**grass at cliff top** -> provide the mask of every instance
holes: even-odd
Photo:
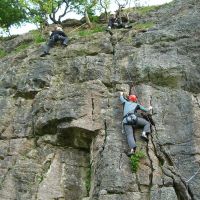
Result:
[[[0,58],[4,58],[2,57],[6,56],[6,52],[2,49],[0,49]]]
[[[94,28],[88,29],[84,29],[79,31],[78,34],[80,36],[89,36],[95,33],[101,32],[105,31],[105,27],[98,25],[97,24]]]
[[[146,29],[152,28],[155,24],[156,23],[151,22],[148,22],[144,23],[136,23],[133,27],[133,29],[137,30]]]
[[[42,33],[38,30],[32,30],[31,32],[33,36],[34,40],[35,43],[38,44],[46,41],[45,36],[41,34]]]
[[[158,10],[160,7],[161,9],[161,5],[159,6],[150,6],[142,7],[132,8],[124,9],[123,13],[124,12],[127,13],[131,13],[131,12],[144,16],[148,14],[150,12]]]
[[[16,53],[21,52],[29,47],[29,43],[24,43],[20,44],[17,48],[16,46],[15,52],[18,52]]]

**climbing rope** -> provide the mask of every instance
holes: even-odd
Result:
[[[200,168],[199,168],[192,177],[185,181],[187,183],[188,183],[199,173],[200,169]]]
[[[135,82],[131,76],[131,75],[128,69],[128,66],[125,67],[125,68],[129,78],[129,83],[131,83],[129,94],[130,96],[131,90],[132,88],[134,92],[134,93],[137,97],[139,105],[140,104],[141,104],[140,100],[135,87]],[[150,119],[151,118],[147,115],[144,116],[146,116],[148,121],[150,122],[153,127],[155,127],[155,131],[156,131],[156,127],[154,122],[152,118]],[[152,96],[150,96],[150,101],[149,101],[151,108],[152,106]],[[145,45],[144,48],[144,54],[143,58],[145,58],[146,53],[145,49]],[[151,114],[152,116],[153,114],[153,108]],[[147,37],[147,42],[148,40],[148,39]],[[148,35],[146,36],[148,37]],[[143,63],[143,60],[142,61]]]
[[[128,66],[126,67],[125,68],[129,78],[129,83],[131,83],[129,94],[129,96],[131,92],[131,88],[133,88],[134,92],[138,99],[139,104],[140,103],[137,93],[136,89],[135,88],[135,82],[133,80],[133,78],[132,78],[128,69]]]
[[[77,30],[86,24],[87,23],[85,23],[81,25],[69,32],[68,31],[68,35],[76,30]]]

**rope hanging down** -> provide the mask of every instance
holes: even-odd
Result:
[[[199,173],[200,169],[200,168],[199,168],[192,177],[185,181],[187,183],[188,183]]]
[[[139,101],[139,97],[138,95],[135,87],[135,83],[133,79],[132,79],[128,69],[128,66],[126,67],[125,68],[129,78],[129,82],[133,84],[131,85],[129,93],[130,96],[131,89],[132,87],[134,92],[137,97],[139,105],[140,103],[141,105],[140,99]],[[153,110],[152,108],[152,113],[149,115],[143,115],[143,117],[145,117],[151,124],[151,125],[155,127],[155,131],[156,129],[155,123],[151,116],[153,115]],[[150,106],[152,106],[152,95],[150,98]]]
[[[129,78],[129,82],[131,83],[129,94],[130,96],[131,88],[133,88],[134,92],[138,99],[139,104],[140,102],[140,101],[138,97],[137,92],[135,88],[135,83],[131,77],[130,73],[129,72],[127,67],[125,67],[127,73]]]

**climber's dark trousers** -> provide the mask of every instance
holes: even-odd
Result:
[[[150,133],[151,133],[150,124],[150,122],[149,122],[143,118],[139,117],[138,117],[136,125],[137,127],[141,127],[142,128],[143,126],[143,132]]]
[[[49,40],[47,45],[45,45],[44,50],[45,53],[49,53],[50,48],[52,48],[57,41],[61,41],[61,44],[66,45],[67,45],[68,41],[68,37],[66,37],[59,35],[55,35]]]
[[[137,148],[136,147],[135,139],[133,133],[134,135],[134,130],[132,126],[133,125],[128,125],[124,124],[123,127],[124,127],[124,131],[126,135],[127,141],[130,148],[131,149]]]
[[[136,144],[134,136],[134,127],[141,127],[142,128],[143,126],[143,131],[147,133],[151,133],[150,127],[150,123],[146,120],[142,118],[138,117],[136,124],[134,124],[134,121],[132,125],[128,125],[124,123],[123,125],[124,129],[127,139],[128,144],[131,149],[132,149],[136,148]],[[134,125],[136,126],[133,127],[133,125]]]

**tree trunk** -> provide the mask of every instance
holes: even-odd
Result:
[[[91,29],[92,25],[92,24],[89,18],[87,10],[85,10],[85,18],[86,22]]]

